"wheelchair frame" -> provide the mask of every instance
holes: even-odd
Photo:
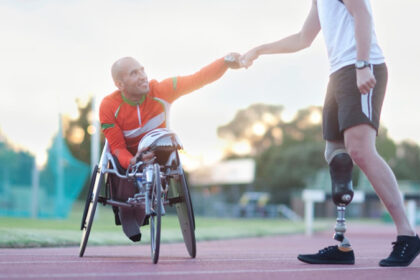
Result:
[[[89,188],[81,223],[82,237],[80,245],[79,256],[83,257],[89,237],[98,201],[105,205],[130,208],[133,207],[144,206],[146,217],[150,218],[151,248],[151,254],[153,263],[157,263],[159,256],[161,229],[161,216],[165,214],[165,206],[175,206],[185,245],[190,256],[195,259],[196,253],[195,226],[195,219],[189,190],[177,149],[170,150],[169,158],[165,164],[160,164],[156,162],[156,158],[146,162],[139,162],[135,165],[129,168],[124,176],[118,169],[117,163],[111,154],[108,143],[106,140],[100,159],[99,164],[94,167],[92,174]],[[111,175],[128,180],[135,180],[138,191],[134,196],[125,201],[115,200],[111,198],[111,193],[110,184],[105,184],[105,194],[101,195],[104,183],[108,179],[106,175]],[[169,187],[173,196],[169,197]]]

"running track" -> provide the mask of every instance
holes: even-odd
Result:
[[[330,232],[319,233],[310,238],[302,235],[295,235],[216,241],[199,242],[197,259],[190,259],[183,244],[162,244],[159,263],[154,266],[151,261],[149,244],[126,246],[97,247],[88,245],[84,258],[78,258],[78,247],[56,248],[14,249],[0,249],[0,279],[186,279],[203,279],[207,280],[226,279],[299,279],[321,279],[325,280],[368,279],[420,279],[420,256],[407,268],[382,268],[377,265],[378,261],[389,254],[394,236],[393,226],[385,225],[372,228],[365,225],[350,225],[347,235],[352,243],[356,257],[356,265],[310,265],[299,262],[296,258],[298,253],[312,253],[325,246],[336,244]]]

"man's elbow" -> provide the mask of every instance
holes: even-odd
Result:
[[[309,48],[312,44],[313,40],[304,40],[301,45],[302,47],[302,49]]]
[[[313,40],[314,39],[309,37],[304,35],[305,34],[300,34],[300,49],[302,49],[309,48],[312,44]]]
[[[298,50],[301,50],[310,47],[312,43],[314,40],[315,36],[312,36],[309,32],[305,30],[301,30],[301,31],[295,34],[295,35],[297,39],[297,46]]]

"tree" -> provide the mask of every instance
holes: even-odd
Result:
[[[256,169],[255,190],[270,191],[274,202],[288,202],[290,191],[305,187],[320,169],[327,168],[324,156],[325,141],[323,140],[321,124],[322,107],[309,107],[298,111],[293,120],[286,123],[282,118],[283,106],[256,104],[238,112],[232,121],[226,125],[218,128],[219,137],[224,138],[228,143],[225,153],[227,158],[236,157],[253,157],[256,162]],[[387,129],[381,126],[376,143],[378,151],[394,170],[398,179],[420,180],[420,176],[417,172],[420,168],[420,148],[417,144],[405,141],[398,145],[389,137]],[[243,143],[248,143],[248,149],[244,149],[245,153],[237,153],[235,146]],[[355,166],[353,179],[356,186],[359,171]],[[263,121],[270,118],[272,122]]]
[[[91,135],[95,133],[95,129],[92,123],[93,116],[92,105],[93,100],[91,97],[85,104],[78,99],[76,101],[78,108],[78,116],[75,120],[65,115],[63,122],[64,122],[64,137],[73,155],[78,159],[90,164],[91,152]],[[101,148],[104,143],[104,138],[101,134]]]
[[[319,169],[325,168],[324,151],[324,142],[322,137],[321,122],[321,115],[322,109],[319,107],[310,107],[306,109],[299,110],[293,120],[289,123],[283,122],[279,123],[275,128],[281,130],[283,136],[280,145],[275,145],[256,156],[256,188],[264,189],[271,192],[273,201],[282,202],[289,202],[290,191],[304,187],[308,178],[313,177]]]
[[[378,135],[376,141],[376,147],[379,153],[384,159],[386,161],[392,166],[392,162],[395,158],[397,149],[397,146],[394,141],[390,138],[388,134],[388,130],[384,127],[380,126]]]
[[[420,181],[420,173],[418,172],[420,169],[420,147],[415,143],[411,141],[404,141],[396,147],[396,155],[391,162],[392,162],[392,167],[394,171],[397,178],[401,180],[413,180]]]
[[[307,177],[314,175],[319,168],[325,167],[323,156],[324,145],[321,130],[321,107],[311,107],[298,111],[294,119],[290,122],[285,122],[282,118],[283,106],[256,104],[238,112],[232,121],[226,125],[218,128],[218,135],[229,142],[225,153],[227,157],[252,156],[256,162],[256,172],[255,189],[258,190],[271,192],[273,201],[288,201],[290,190],[304,187]],[[249,145],[248,153],[242,154],[235,148],[245,142]]]
[[[226,148],[224,152],[227,158],[231,158],[246,155],[255,155],[261,152],[265,149],[273,145],[280,143],[282,139],[281,131],[277,130],[276,127],[283,123],[281,116],[283,111],[283,106],[259,104],[254,104],[247,108],[248,109],[238,111],[233,120],[226,125],[218,127],[217,131],[218,136],[226,140],[227,144]]]
[[[28,152],[15,147],[0,130],[0,209],[0,213],[3,215],[24,215],[28,213],[28,204],[30,207],[30,201],[27,201],[28,195],[31,191],[32,180],[35,163],[35,159],[33,155]]]
[[[73,156],[78,159],[90,165],[91,155],[91,135],[96,132],[94,126],[92,124],[93,115],[92,106],[93,99],[89,97],[89,100],[85,103],[81,102],[78,98],[76,101],[78,106],[78,111],[79,113],[77,119],[72,119],[68,116],[64,117],[63,124],[64,130],[63,134],[67,144]],[[82,191],[79,196],[79,198],[83,199],[86,197],[86,193],[88,189],[88,185],[90,181],[90,176],[86,181]],[[101,140],[100,147],[104,147],[105,139],[101,132]]]
[[[19,150],[13,147],[13,145],[8,142],[6,138],[0,129],[0,166],[2,167],[0,171],[0,194],[3,184],[8,183],[12,185],[31,186],[32,182],[32,173],[35,163],[35,159],[33,155],[26,151]]]
[[[319,169],[325,168],[326,164],[323,155],[324,144],[320,142],[298,142],[294,144],[286,146],[274,146],[268,149],[256,157],[256,172],[255,189],[263,191],[270,191],[273,201],[280,202],[288,202],[291,190],[298,189],[305,187],[307,179],[314,176]]]

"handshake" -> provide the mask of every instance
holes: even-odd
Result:
[[[224,57],[225,63],[232,69],[247,68],[252,65],[253,62],[258,56],[257,52],[253,49],[248,52],[242,55],[238,53],[230,53]]]

